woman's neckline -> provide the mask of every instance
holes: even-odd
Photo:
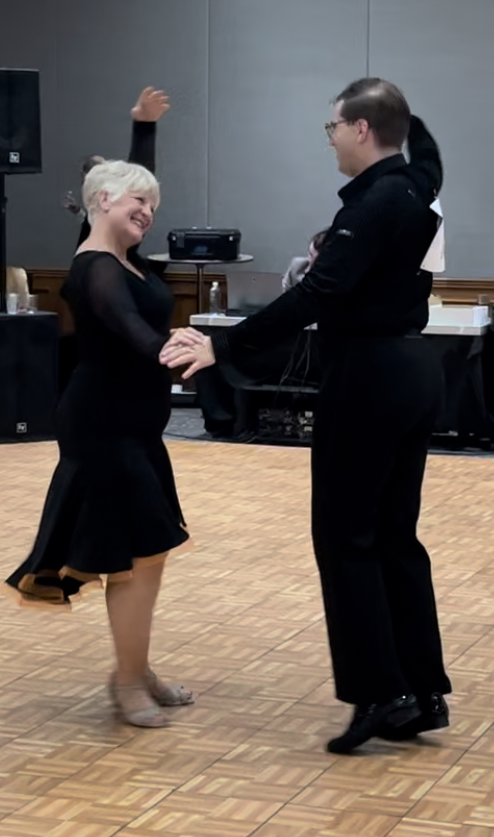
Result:
[[[147,281],[146,277],[140,273],[130,265],[129,261],[126,265],[117,255],[109,250],[93,248],[88,248],[86,249],[80,250],[74,255],[74,259],[86,253],[104,253],[114,258],[126,271],[130,273],[143,282]]]

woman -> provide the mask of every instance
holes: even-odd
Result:
[[[131,110],[132,124],[132,132],[131,145],[128,160],[144,166],[154,174],[155,172],[157,124],[163,115],[170,109],[169,98],[162,90],[156,90],[152,87],[146,87],[141,93],[135,105]],[[61,335],[59,349],[59,393],[62,394],[77,363],[77,345],[75,335],[72,331]],[[80,206],[71,193],[67,193],[63,201],[63,206],[69,211],[78,217],[81,223],[77,246],[81,245],[87,238],[90,233],[90,227],[85,209]],[[91,155],[84,158],[82,162],[80,174],[81,180],[81,189],[88,173],[93,167],[105,161],[104,157],[97,155]]]
[[[57,409],[56,421],[60,458],[49,490],[33,553],[6,582],[18,591],[25,602],[65,606],[84,584],[107,577],[106,601],[118,666],[110,681],[110,693],[125,722],[138,726],[161,727],[168,722],[159,706],[193,703],[193,695],[181,687],[165,686],[150,669],[148,661],[152,617],[167,553],[188,540],[168,456],[161,437],[170,414],[171,374],[159,364],[159,353],[168,336],[173,306],[172,294],[160,279],[147,272],[146,263],[131,249],[139,245],[151,226],[159,200],[159,188],[155,176],[142,166],[119,161],[100,163],[88,173],[82,191],[91,226],[90,235],[77,252],[62,294],[72,309],[81,358]]]

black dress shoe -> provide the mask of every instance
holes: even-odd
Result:
[[[415,696],[407,695],[396,699],[386,704],[376,704],[355,707],[354,715],[349,726],[342,736],[330,740],[327,745],[327,750],[332,753],[347,754],[373,737],[377,735],[379,730],[390,720],[397,729],[401,725],[412,721],[420,715],[420,710]]]
[[[421,714],[406,724],[398,726],[394,725],[393,720],[389,719],[382,725],[378,733],[379,737],[392,741],[403,741],[412,739],[421,733],[445,728],[449,726],[449,710],[446,702],[441,693],[434,693],[425,699],[419,699],[419,706]]]

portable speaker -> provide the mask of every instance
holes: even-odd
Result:
[[[0,69],[0,174],[40,173],[42,169],[41,150],[41,133],[39,79],[39,72],[34,70],[16,69]]]
[[[54,438],[54,414],[58,399],[58,318],[56,314],[42,312],[35,314],[0,315],[0,441],[29,441]]]

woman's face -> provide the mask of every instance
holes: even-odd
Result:
[[[155,206],[145,193],[137,192],[126,192],[119,199],[112,201],[103,199],[102,207],[105,212],[112,227],[129,248],[140,243],[153,224]]]

